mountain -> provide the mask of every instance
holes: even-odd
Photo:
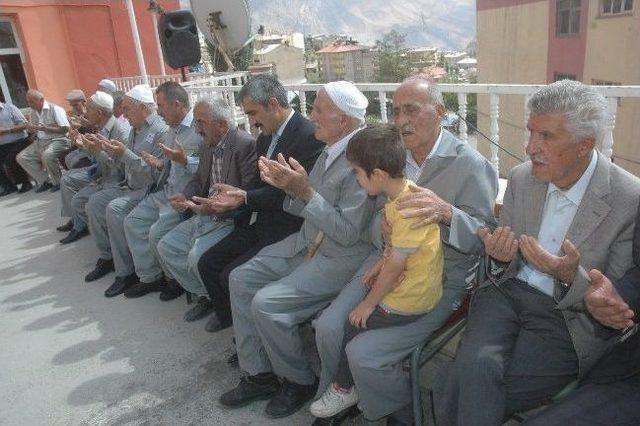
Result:
[[[462,50],[475,36],[475,0],[394,0],[248,0],[254,30],[262,24],[268,32],[301,32],[305,34],[347,34],[363,44],[372,44],[385,33],[394,29],[406,35],[406,43],[408,47],[429,46]]]

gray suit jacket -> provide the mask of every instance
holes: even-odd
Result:
[[[368,196],[366,192],[358,183],[344,151],[333,162],[325,172],[324,167],[325,153],[320,155],[309,175],[309,180],[316,193],[306,205],[303,200],[286,197],[282,206],[287,213],[305,218],[300,231],[273,245],[266,247],[260,254],[283,257],[293,257],[308,247],[314,240],[319,231],[324,232],[324,237],[316,252],[330,259],[345,258],[346,263],[352,260],[346,257],[369,253],[372,245],[362,237],[373,216],[375,199]]]
[[[117,184],[124,179],[123,169],[105,153],[101,152],[96,158],[97,170],[93,178],[97,180],[104,185]],[[128,141],[131,128],[126,126],[121,122],[112,116],[107,123],[106,128],[110,126],[109,133],[106,137],[111,140],[114,139],[124,143]]]
[[[581,252],[580,271],[566,293],[560,285],[556,285],[555,298],[566,322],[579,360],[579,378],[584,377],[594,364],[615,342],[608,333],[600,333],[600,326],[587,313],[582,299],[589,285],[587,271],[596,268],[613,280],[619,280],[632,265],[632,241],[636,209],[640,192],[640,180],[611,162],[598,152],[597,166],[566,236]],[[500,226],[510,226],[517,237],[523,234],[538,237],[548,184],[536,180],[532,174],[531,162],[527,162],[514,168],[511,173],[505,195],[500,220]],[[523,264],[522,258],[518,256],[495,283],[499,284],[516,276]]]
[[[236,128],[230,130],[225,136],[227,145],[223,157],[222,169],[223,181],[228,184],[245,190],[254,187],[257,177],[255,142],[254,137],[242,130]],[[207,197],[209,192],[213,154],[215,146],[210,146],[203,142],[200,151],[200,159],[196,173],[186,185],[183,194],[188,198],[194,196]]]

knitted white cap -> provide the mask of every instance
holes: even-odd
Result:
[[[129,97],[142,103],[154,103],[153,92],[148,84],[141,84],[135,86],[125,94]]]
[[[98,91],[89,98],[97,105],[101,107],[109,110],[113,110],[113,106],[114,102],[111,95],[102,91]]]
[[[117,90],[117,87],[114,82],[108,79],[104,79],[99,82],[97,86],[104,89],[104,91],[109,93],[113,92]]]
[[[368,104],[368,100],[353,83],[345,81],[336,81],[327,83],[323,87],[327,94],[336,106],[345,113],[350,116],[361,120],[365,120],[366,110]]]

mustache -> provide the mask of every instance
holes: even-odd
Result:
[[[408,134],[415,133],[415,131],[414,127],[408,124],[404,124],[406,125],[401,126],[399,130],[401,134]]]
[[[533,154],[529,156],[529,157],[532,162],[534,162],[542,164],[547,164],[547,162],[545,158],[542,155],[538,154]]]

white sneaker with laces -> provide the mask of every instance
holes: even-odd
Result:
[[[358,400],[357,392],[354,385],[349,392],[340,392],[336,389],[334,384],[331,384],[321,397],[310,405],[310,411],[313,416],[320,418],[325,418],[333,416],[350,407],[357,404]]]

